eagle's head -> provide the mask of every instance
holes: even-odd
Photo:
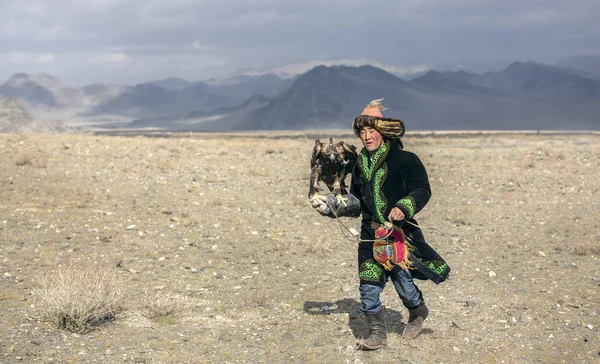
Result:
[[[339,158],[340,157],[339,153],[338,148],[337,146],[333,144],[333,139],[329,137],[329,144],[326,149],[325,152],[326,157],[329,158],[332,162]]]

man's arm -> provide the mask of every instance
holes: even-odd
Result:
[[[423,164],[416,154],[408,152],[407,157],[407,162],[403,167],[404,175],[410,192],[396,203],[396,207],[400,209],[406,219],[409,220],[425,206],[431,197],[431,190],[427,173]],[[395,216],[389,216],[393,218]]]

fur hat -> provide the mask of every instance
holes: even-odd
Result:
[[[384,98],[371,101],[361,114],[361,115],[354,119],[352,127],[354,132],[357,137],[360,137],[360,130],[366,127],[370,127],[376,130],[386,139],[397,145],[403,149],[403,145],[400,139],[401,139],[405,132],[404,122],[398,119],[384,118],[381,113],[381,111],[386,109],[381,104],[382,99]]]

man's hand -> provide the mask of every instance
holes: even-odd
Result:
[[[321,195],[316,193],[311,199],[311,204],[321,215],[326,216],[331,216],[331,210],[337,209],[337,199],[331,194]]]
[[[390,222],[397,221],[401,221],[405,219],[405,215],[400,208],[396,207],[394,207],[391,211],[388,217],[390,221]]]

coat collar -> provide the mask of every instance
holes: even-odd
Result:
[[[360,153],[358,160],[358,164],[364,175],[369,182],[372,178],[375,171],[378,170],[381,165],[385,159],[390,149],[390,142],[386,140],[377,150],[371,159],[369,154],[366,148],[363,148]]]

